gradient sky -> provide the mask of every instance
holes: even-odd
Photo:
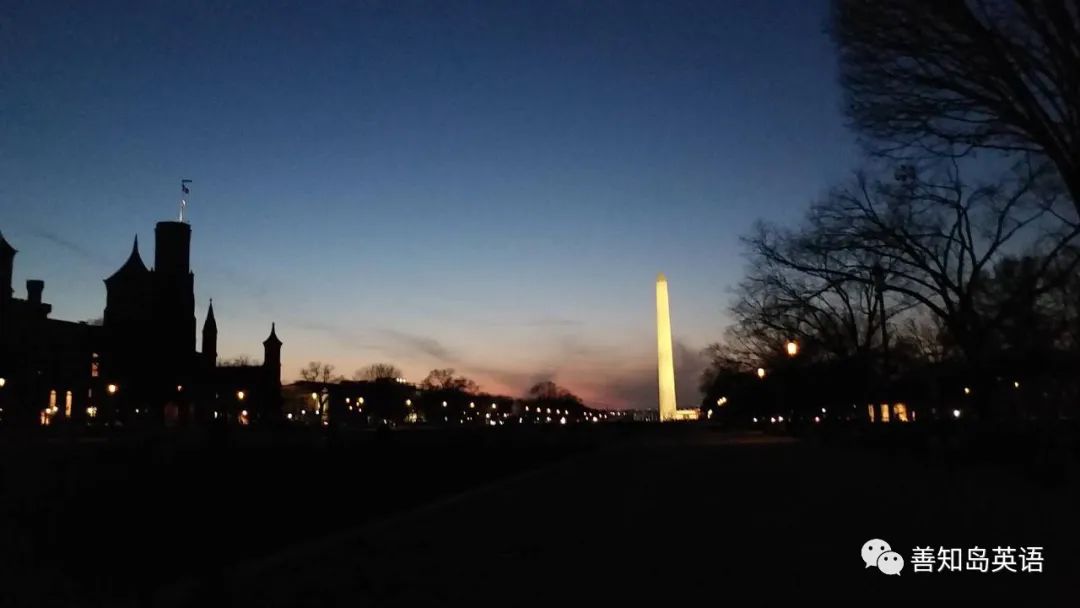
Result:
[[[152,264],[154,222],[176,217],[179,178],[194,179],[189,207],[199,327],[209,298],[214,298],[221,357],[249,354],[261,359],[261,343],[276,320],[288,380],[310,359],[332,362],[345,375],[370,362],[393,361],[417,382],[433,367],[454,367],[491,391],[520,394],[535,380],[552,378],[599,406],[656,406],[654,276],[662,270],[669,278],[681,404],[697,400],[698,351],[722,335],[731,288],[744,271],[738,238],[758,219],[792,219],[829,184],[848,174],[858,160],[853,135],[843,126],[833,52],[824,31],[825,1],[719,2],[267,2],[7,2],[0,11],[0,230],[16,248],[16,294],[23,298],[25,278],[42,278],[56,318],[79,320],[101,317],[105,293],[102,279],[124,263],[137,232],[145,261]]]

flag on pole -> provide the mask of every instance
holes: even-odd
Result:
[[[183,194],[186,195],[190,193],[190,191],[186,184],[193,182],[191,179],[181,179],[181,189]]]

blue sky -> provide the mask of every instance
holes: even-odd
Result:
[[[489,390],[519,394],[534,380],[552,378],[600,405],[651,406],[655,403],[654,282],[660,270],[669,278],[674,334],[680,346],[680,400],[696,399],[697,350],[722,336],[730,290],[744,270],[738,240],[757,219],[794,220],[809,201],[857,165],[854,137],[843,126],[833,52],[825,33],[826,2],[550,2],[73,3],[7,2],[0,21],[0,229],[17,250],[16,293],[27,278],[42,278],[56,318],[99,318],[104,305],[103,278],[124,263],[136,232],[149,265],[154,222],[175,217],[179,178],[193,178],[190,212],[199,325],[209,298],[214,298],[222,356],[258,355],[271,320],[283,341],[286,379],[312,358],[333,363],[342,374],[376,361],[396,362],[415,381],[433,367],[455,367]]]

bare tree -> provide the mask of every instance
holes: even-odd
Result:
[[[759,224],[755,235],[747,240],[751,265],[749,272],[737,289],[737,300],[731,311],[737,323],[729,336],[729,344],[741,346],[744,355],[763,362],[780,352],[786,340],[797,339],[805,346],[838,357],[866,355],[881,346],[881,325],[912,307],[914,300],[894,294],[880,298],[874,282],[854,281],[832,276],[827,272],[809,273],[797,269],[786,262],[797,260],[799,264],[826,270],[833,261],[826,253],[802,247],[798,238],[776,227]],[[791,259],[779,260],[771,248],[778,240],[785,240],[785,255]]]
[[[533,398],[543,400],[557,400],[570,398],[577,400],[578,398],[570,391],[552,381],[543,381],[536,384],[529,389],[528,394]]]
[[[399,368],[392,364],[386,363],[375,363],[356,371],[352,377],[356,380],[365,380],[372,381],[377,380],[394,379],[403,377],[403,373]]]
[[[333,365],[324,363],[317,361],[312,361],[304,368],[300,370],[300,376],[302,380],[312,382],[331,383],[339,381],[341,377],[335,377],[333,373],[335,368]]]
[[[428,390],[449,390],[463,392],[472,394],[479,392],[479,386],[472,380],[464,377],[455,375],[455,370],[451,368],[444,368],[431,370],[427,376],[421,383],[421,388]]]
[[[260,364],[249,355],[239,355],[232,358],[222,360],[218,365],[222,367],[239,367],[256,366]]]
[[[1030,272],[1037,278],[1023,297],[1037,297],[1061,285],[1075,273],[1080,261],[1075,245],[1080,224],[1060,224],[1054,214],[1055,191],[1042,189],[1042,173],[1022,165],[1014,177],[998,183],[974,187],[964,184],[955,168],[927,179],[911,171],[899,171],[897,181],[872,180],[860,175],[853,183],[837,188],[811,209],[806,227],[794,234],[762,230],[750,240],[757,254],[774,264],[820,281],[874,285],[875,268],[882,268],[881,286],[894,296],[910,300],[941,321],[944,328],[971,362],[982,358],[987,336],[1006,319],[1010,299],[1022,296],[1016,293],[997,294],[1006,300],[989,303],[988,283],[999,263],[1021,251],[1038,261]]]
[[[841,82],[847,96],[847,112],[855,128],[867,137],[869,147],[877,153],[930,153],[936,155],[964,155],[976,148],[1035,153],[1049,159],[1066,185],[1075,208],[1080,211],[1080,42],[1080,5],[1070,0],[834,0],[831,32],[839,51]]]

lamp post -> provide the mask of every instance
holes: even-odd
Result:
[[[108,401],[108,412],[114,422],[124,417],[121,413],[117,401],[116,396],[119,390],[119,386],[114,383],[108,383],[105,387],[106,398]],[[124,421],[126,424],[126,417]]]
[[[785,344],[785,351],[790,360],[799,354],[799,345],[797,341],[793,339],[788,339]],[[788,373],[788,378],[792,380],[799,380],[798,371],[794,365],[790,365]],[[788,407],[787,396],[788,391],[781,388],[783,398],[782,403],[783,407]],[[793,412],[789,411],[789,419],[794,420]],[[795,386],[797,391],[799,386]]]

